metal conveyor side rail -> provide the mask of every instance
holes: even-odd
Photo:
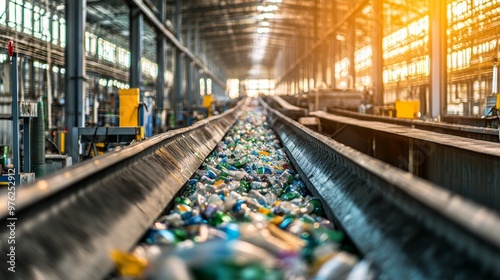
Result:
[[[346,110],[333,108],[328,108],[327,112],[337,115],[368,121],[375,121],[400,125],[434,132],[481,140],[492,142],[500,142],[498,129],[465,125],[460,125],[443,122],[436,122],[424,121],[416,119],[405,119],[373,115],[365,114],[361,114]],[[478,118],[476,119],[480,120],[482,119]]]

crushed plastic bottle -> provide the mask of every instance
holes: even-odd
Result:
[[[350,248],[344,233],[327,219],[320,198],[313,197],[287,156],[284,149],[267,122],[265,112],[259,107],[253,107],[244,113],[186,184],[185,192],[176,199],[170,213],[159,218],[151,227],[134,252],[143,252],[138,257],[146,258],[149,264],[141,276],[146,279],[328,279],[332,277],[344,278],[373,273],[366,264],[357,265],[361,256],[355,250],[345,251]],[[357,273],[350,274],[354,267],[358,267]]]

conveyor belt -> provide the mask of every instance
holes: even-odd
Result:
[[[403,126],[450,135],[453,135],[467,138],[500,143],[500,131],[497,129],[478,126],[466,125],[462,125],[454,123],[447,123],[446,120],[450,120],[454,118],[461,118],[450,116],[444,117],[444,122],[439,122],[425,121],[414,119],[406,119],[366,114],[362,114],[347,110],[334,108],[327,108],[327,112],[335,115],[342,116],[365,121],[372,121]],[[289,117],[294,118],[291,114],[293,114],[299,110],[293,108],[294,106],[277,96],[266,98],[266,102],[279,104],[279,111]],[[486,119],[469,117],[469,119],[474,119],[478,122],[482,122],[484,126]],[[288,101],[289,100],[294,98],[290,96],[286,96]]]
[[[311,112],[311,115],[319,118],[324,134],[330,135],[333,139],[392,165],[401,168],[414,174],[496,211],[500,211],[500,192],[496,189],[500,184],[500,144],[496,143],[422,130],[410,127],[374,121],[360,120],[331,114],[321,111]]]
[[[313,194],[323,197],[333,212],[331,218],[340,221],[358,247],[369,258],[377,259],[376,263],[393,279],[438,279],[453,278],[458,276],[467,278],[491,278],[491,274],[500,276],[499,266],[500,262],[500,220],[497,214],[463,199],[459,196],[367,156],[293,122],[278,112],[272,111],[270,118],[274,128],[290,152],[291,159],[300,169],[304,176],[311,180]],[[485,276],[475,275],[479,271],[485,271]]]
[[[281,98],[277,96],[273,96],[272,98],[268,98],[265,100],[269,101],[272,108],[277,110],[293,120],[298,121],[299,118],[307,116],[307,109],[306,109],[292,105]]]
[[[3,268],[0,273],[0,279],[9,279],[13,276],[19,279],[100,279],[109,274],[113,266],[109,253],[111,249],[128,251],[144,233],[146,229],[161,212],[221,139],[234,122],[242,103],[238,107],[218,116],[197,123],[193,126],[165,133],[144,141],[74,166],[47,177],[31,185],[21,187],[16,191],[15,210],[16,225],[15,232],[16,239],[15,250],[17,271],[15,275]],[[0,230],[2,252],[7,252],[11,246],[5,242],[11,232],[4,225]],[[1,207],[0,216],[5,225],[8,214],[7,207]],[[5,192],[0,197],[1,201],[0,205],[7,205],[7,198]],[[7,256],[2,253],[0,260],[5,265]]]
[[[369,261],[358,260],[362,257],[338,227],[326,219],[320,200],[311,196],[273,131],[269,127],[264,109],[255,102],[245,110],[229,131],[188,182],[170,211],[158,218],[128,258],[148,261],[148,268],[141,274],[147,279],[256,279],[334,279],[353,274],[359,274],[359,267],[369,267]],[[125,274],[130,265],[117,256],[117,274]],[[376,272],[364,270],[363,275],[367,278]]]
[[[497,215],[456,195],[365,155],[305,128],[276,111],[268,109],[270,122],[289,152],[289,156],[313,194],[321,198],[327,204],[327,216],[341,224],[358,248],[369,258],[391,279],[457,278],[489,278],[500,277],[500,221]],[[21,279],[97,279],[105,277],[113,267],[108,255],[110,249],[129,250],[176,194],[234,122],[238,111],[245,107],[241,102],[237,108],[191,127],[164,134],[62,171],[34,184],[18,190],[16,208],[16,263],[19,269],[15,276]],[[1,227],[0,237],[3,252],[7,251],[8,228]],[[0,278],[10,280],[11,273],[3,269]],[[1,217],[5,224],[8,211],[0,209]],[[6,198],[2,195],[2,205],[6,205]],[[5,253],[0,260],[5,264]]]
[[[383,132],[387,132],[396,135],[403,135],[406,137],[422,140],[432,141],[442,145],[453,146],[465,150],[500,157],[500,145],[497,143],[487,142],[474,140],[447,134],[432,132],[399,125],[393,125],[379,122],[360,120],[347,117],[333,115],[322,111],[316,111],[311,113],[311,115],[327,120],[329,120],[344,124],[365,128],[369,128],[374,131]]]

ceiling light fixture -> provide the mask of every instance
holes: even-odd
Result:
[[[371,12],[371,7],[372,6],[368,5],[362,10],[362,14],[367,15]]]
[[[273,19],[275,18],[275,14],[273,13],[263,13],[258,15],[259,19]]]
[[[276,11],[278,10],[278,6],[274,5],[270,5],[266,6],[259,5],[258,7],[257,5],[257,10],[260,12],[271,12]]]
[[[258,28],[257,29],[257,33],[261,34],[264,33],[268,33],[270,32],[270,28],[266,27],[260,27]]]

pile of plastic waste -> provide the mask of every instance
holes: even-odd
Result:
[[[344,233],[326,218],[320,199],[312,196],[287,156],[279,140],[266,121],[265,111],[258,107],[253,107],[245,112],[185,186],[181,196],[176,197],[173,207],[168,214],[159,217],[149,230],[140,244],[129,254],[114,252],[113,257],[117,264],[117,269],[123,278],[154,279],[372,279],[373,271],[347,239]]]

